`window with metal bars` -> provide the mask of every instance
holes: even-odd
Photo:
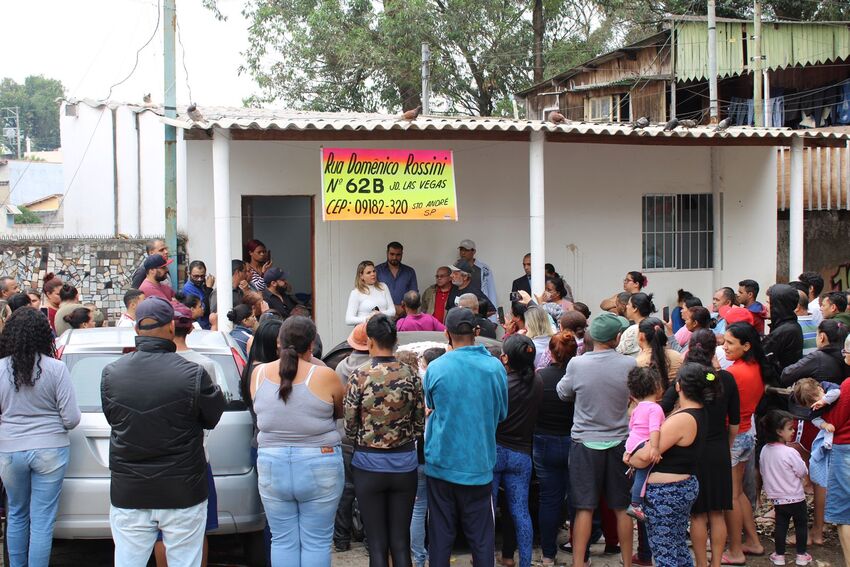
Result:
[[[643,270],[701,270],[713,268],[713,233],[715,229],[713,225],[713,203],[711,194],[656,194],[642,196],[642,248]]]

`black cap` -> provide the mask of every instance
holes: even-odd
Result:
[[[160,297],[151,297],[140,302],[136,309],[136,325],[139,330],[150,330],[158,328],[170,323],[174,318],[174,309],[171,303]],[[142,320],[151,319],[156,323],[142,324]]]
[[[159,254],[152,254],[145,259],[144,264],[144,269],[148,270],[160,268],[168,265],[173,262],[172,258],[167,260]]]
[[[449,333],[461,335],[466,334],[473,334],[474,330],[477,326],[475,316],[470,309],[462,307],[456,307],[449,310],[445,319],[445,324],[446,328]]]
[[[282,268],[272,267],[266,271],[263,278],[264,282],[267,287],[273,282],[277,281],[286,280],[287,274]]]

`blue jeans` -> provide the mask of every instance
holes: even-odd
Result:
[[[62,485],[69,458],[69,447],[65,447],[0,453],[0,474],[8,496],[7,542],[11,566],[26,565],[30,567],[48,567],[51,552],[53,532]]]
[[[208,508],[208,504],[206,500],[189,508],[173,509],[129,509],[110,506],[110,525],[115,545],[114,563],[123,567],[145,567],[149,559],[159,532],[161,532],[166,551],[168,565],[172,567],[196,567],[201,565]]]
[[[427,499],[427,482],[424,470],[424,465],[419,465],[418,470],[418,479],[416,496],[410,528],[411,536],[411,551],[413,562],[416,567],[424,567],[428,557],[425,542],[426,517],[428,500]]]
[[[500,484],[504,484],[506,500],[515,525],[520,567],[530,567],[531,563],[533,540],[533,529],[528,506],[528,495],[532,469],[532,461],[529,455],[497,445],[496,458],[496,464],[494,468],[492,485],[494,508],[498,498],[498,491]]]
[[[344,469],[341,448],[337,446],[333,448],[311,448],[289,447],[259,448],[257,464],[259,491],[272,534],[272,566],[277,567],[331,567],[331,547],[335,514],[344,484]]]
[[[557,551],[557,537],[563,517],[563,509],[569,489],[569,454],[571,441],[569,436],[563,436],[534,434],[533,455],[534,468],[539,482],[539,518],[540,540],[543,556],[548,559],[554,559]]]

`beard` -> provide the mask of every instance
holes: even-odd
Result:
[[[394,260],[389,260],[386,262],[390,265],[395,267],[399,265],[401,262],[400,260],[392,259]]]
[[[155,277],[155,278],[157,282],[161,282],[167,279],[168,277],[168,273],[164,273],[166,274],[157,274]]]

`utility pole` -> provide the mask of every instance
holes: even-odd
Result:
[[[755,127],[764,127],[764,116],[762,70],[761,27],[761,17],[762,13],[761,0],[754,0],[754,33],[753,38],[754,54],[751,58],[752,63],[753,83],[753,100],[754,122]]]
[[[430,49],[428,43],[423,42],[421,46],[421,55],[422,65],[421,69],[422,85],[421,101],[422,103],[422,113],[425,115],[430,115]]]
[[[20,107],[5,107],[0,109],[0,135],[8,140],[12,138],[13,133],[16,140],[17,148],[16,159],[22,159],[21,146],[21,138]],[[14,128],[9,126],[14,119]]]
[[[178,257],[177,238],[176,197],[176,127],[165,123],[164,128],[164,181],[165,225],[165,242],[174,258]],[[172,119],[176,118],[176,70],[175,49],[176,17],[175,0],[164,0],[163,8],[164,36],[164,104],[165,116]],[[171,281],[176,290],[179,286],[176,260],[169,266]]]
[[[715,0],[708,0],[707,12],[708,20],[708,63],[709,85],[709,116],[711,124],[715,124],[719,121],[718,104],[718,91],[716,43],[716,25]]]

